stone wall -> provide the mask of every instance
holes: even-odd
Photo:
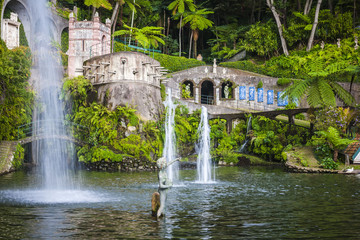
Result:
[[[173,93],[173,97],[197,104],[201,103],[201,92],[204,81],[210,81],[213,85],[214,100],[213,105],[236,109],[247,109],[261,111],[273,110],[279,108],[276,96],[278,92],[284,91],[282,87],[277,86],[277,78],[269,77],[253,73],[222,67],[217,67],[215,72],[213,66],[201,66],[178,72],[173,73],[171,77],[167,79],[165,84],[167,88],[171,88]],[[186,81],[190,81],[194,84],[193,91],[193,98],[189,99],[184,99],[182,96],[182,90],[181,85]],[[224,90],[222,84],[226,81],[230,81],[232,84],[232,92],[230,98],[224,98],[222,93]],[[267,104],[267,90],[274,90],[274,100],[272,104]],[[263,84],[262,90],[263,92],[263,101],[261,102],[257,95],[258,91],[257,87],[260,80]],[[240,86],[246,87],[246,99],[240,100]],[[249,100],[249,86],[255,89],[255,95],[254,100]]]
[[[92,163],[86,163],[82,164],[89,170],[106,171],[153,171],[157,169],[156,162],[154,162],[146,160],[142,160],[129,157],[124,157],[123,161],[119,162],[109,162],[103,161]]]
[[[134,52],[120,52],[109,54],[92,58],[84,62],[83,71],[83,75],[90,80],[93,85],[98,91],[97,99],[112,109],[116,109],[116,106],[129,104],[136,109],[143,120],[158,120],[160,115],[163,110],[163,106],[161,101],[160,84],[160,78],[162,75],[162,69],[159,62],[142,53]]]

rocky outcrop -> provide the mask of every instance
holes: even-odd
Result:
[[[316,168],[304,167],[298,166],[289,162],[287,162],[286,161],[285,166],[288,172],[301,173],[323,173],[336,174],[340,172],[336,170],[325,169],[321,168]]]
[[[0,175],[1,175],[14,171],[14,169],[12,165],[12,163],[14,156],[16,148],[17,142],[9,141],[1,141],[0,144]]]

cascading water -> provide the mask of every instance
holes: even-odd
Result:
[[[34,134],[47,136],[45,140],[41,140],[34,143],[36,151],[35,155],[41,168],[41,174],[39,174],[41,181],[41,188],[49,190],[63,190],[73,188],[73,184],[70,179],[69,172],[68,153],[72,148],[71,144],[59,139],[59,136],[66,136],[67,132],[64,123],[64,114],[62,104],[59,98],[62,77],[63,77],[60,57],[56,49],[52,44],[53,32],[51,28],[52,24],[52,16],[47,6],[48,1],[43,0],[32,1],[33,19],[37,19],[32,34],[34,41],[32,45],[32,51],[34,54],[34,63],[33,73],[34,83],[38,98],[38,107],[34,119],[36,123],[33,130]]]
[[[198,129],[198,133],[199,137],[197,149],[198,149],[197,170],[198,182],[203,183],[210,183],[215,181],[214,170],[213,165],[211,160],[210,147],[210,127],[208,123],[208,115],[206,107],[202,106],[201,111],[201,118],[200,123]]]
[[[168,88],[167,91],[167,96],[166,100],[164,104],[166,108],[165,133],[165,143],[163,153],[163,157],[165,157],[166,158],[168,163],[173,161],[174,159],[175,161],[176,151],[176,139],[174,127],[175,125],[175,109],[176,107],[172,100],[172,92],[170,88]],[[178,162],[176,162],[172,164],[167,168],[167,174],[170,180],[171,179],[175,183],[178,179],[178,175],[179,169]]]
[[[242,153],[245,151],[245,148],[249,140],[248,135],[248,134],[251,129],[251,115],[248,120],[247,128],[245,138],[245,140],[241,147],[240,146],[239,152]]]

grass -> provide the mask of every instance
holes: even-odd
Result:
[[[310,128],[310,122],[305,120],[294,119],[294,124],[301,127]],[[287,116],[282,116],[280,115],[276,117],[276,120],[288,123],[289,121]]]
[[[304,167],[304,164],[303,166],[302,162],[306,162],[308,165],[305,167],[315,168],[319,168],[320,166],[320,164],[316,158],[311,147],[306,147],[308,146],[304,147],[295,147],[291,150],[287,152],[288,160],[288,162],[299,166]]]

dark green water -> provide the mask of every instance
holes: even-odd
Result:
[[[280,169],[273,169],[261,167],[241,168],[220,167],[216,169],[216,183],[207,185],[194,183],[197,173],[193,170],[184,170],[180,172],[181,185],[172,188],[169,192],[167,203],[166,217],[158,221],[150,216],[150,201],[152,193],[157,189],[157,177],[155,173],[111,173],[85,172],[77,173],[76,178],[81,174],[83,181],[82,190],[65,193],[50,192],[45,194],[37,189],[31,189],[35,176],[31,173],[20,172],[0,177],[0,238],[5,239],[125,239],[131,238],[144,239],[156,239],[165,238],[188,239],[290,239],[302,238],[311,239],[317,238],[348,239],[360,239],[360,178],[355,176],[307,174],[293,174],[284,172]]]

